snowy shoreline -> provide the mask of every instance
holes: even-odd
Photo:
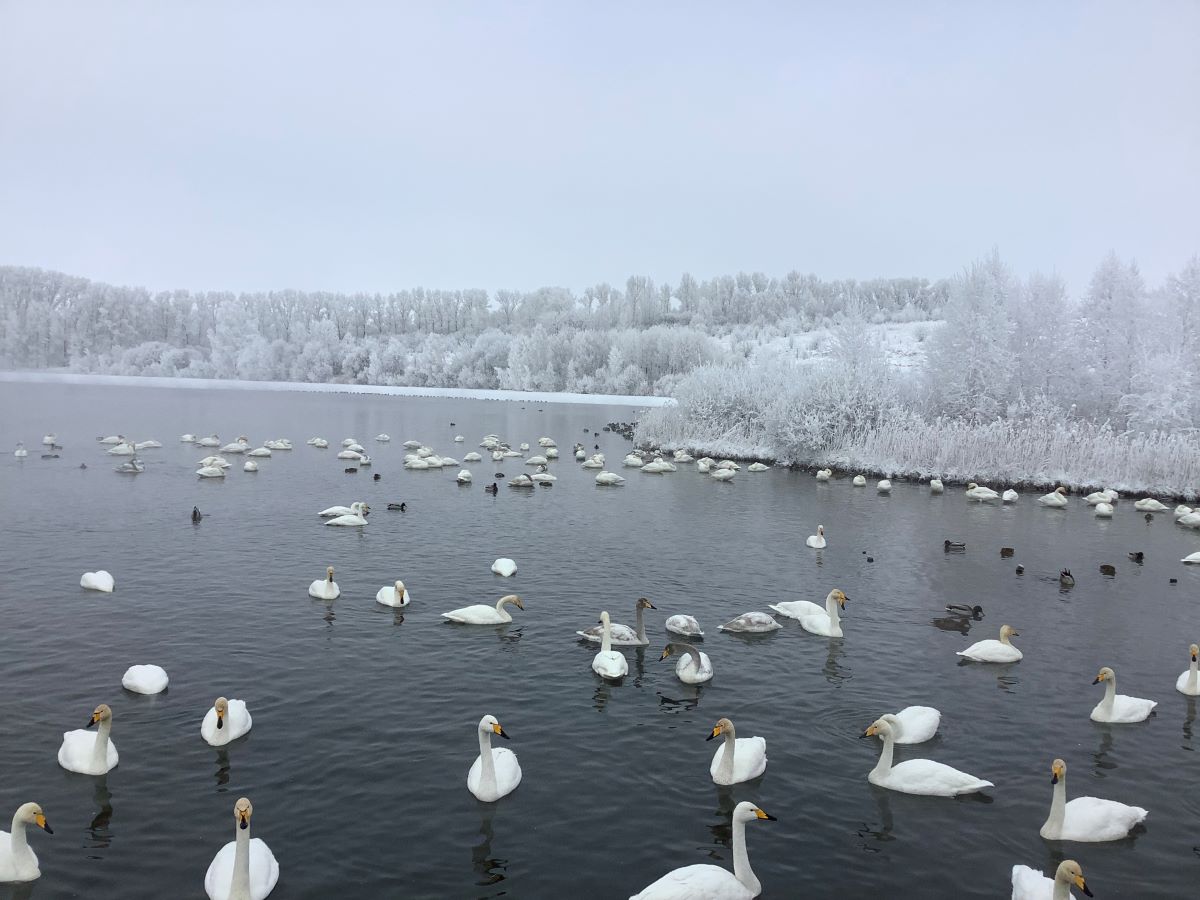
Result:
[[[37,371],[0,371],[0,383],[19,383],[148,387],[210,390],[214,389],[363,394],[423,398],[468,399],[515,401],[538,403],[567,403],[597,405],[627,405],[642,408],[672,406],[675,401],[669,397],[502,390],[494,389],[443,388],[400,386],[264,381],[85,374],[81,373],[56,373]]]

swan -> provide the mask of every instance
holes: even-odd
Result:
[[[587,455],[585,451],[581,445],[576,445],[575,456],[576,461],[583,462],[588,459]]]
[[[716,480],[724,482],[734,479],[735,471],[731,469],[717,469],[711,471],[711,477]]]
[[[826,482],[830,480],[832,475],[832,470],[827,468],[816,471],[815,478],[817,481]]]
[[[465,454],[463,458],[464,462],[477,462],[482,461],[482,457],[479,453],[472,451]]]
[[[509,736],[494,716],[486,715],[480,720],[478,727],[479,755],[472,764],[467,777],[468,790],[479,800],[485,802],[494,802],[515,790],[522,780],[522,772],[516,755],[508,748],[491,748],[491,737],[493,733],[507,740]]]
[[[506,558],[498,558],[493,563],[491,567],[492,572],[503,577],[511,577],[517,570],[517,565],[512,559]]]
[[[994,490],[987,487],[980,486],[973,482],[969,483],[965,492],[965,496],[970,500],[981,502],[992,502],[1000,498],[1000,494]]]
[[[264,447],[269,450],[284,450],[289,451],[294,449],[289,439],[276,439],[274,440],[269,440],[264,442]]]
[[[94,572],[85,572],[80,580],[80,587],[86,589],[99,591],[108,593],[112,593],[115,586],[115,582],[113,576],[105,570],[98,570]]]
[[[1145,721],[1157,705],[1156,701],[1116,694],[1116,673],[1109,667],[1102,667],[1092,684],[1104,682],[1106,686],[1104,699],[1092,710],[1090,717],[1093,721],[1105,723],[1133,723]]]
[[[223,746],[247,734],[252,729],[252,718],[244,701],[236,699],[228,700],[224,697],[218,697],[207,711],[202,721],[200,732],[205,741],[212,746]]]
[[[118,748],[110,740],[112,712],[108,705],[102,703],[94,711],[84,728],[63,733],[63,741],[58,752],[58,762],[64,769],[86,775],[104,775],[119,764]],[[95,724],[100,725],[95,735],[86,730]]]
[[[931,494],[940,494],[944,492],[944,485],[940,478],[934,476],[929,483]]]
[[[617,623],[610,623],[610,633],[611,643],[615,645],[643,646],[648,645],[649,641],[646,635],[643,617],[643,610],[656,608],[648,598],[642,597],[635,602],[635,628]],[[603,629],[601,625],[597,625],[576,632],[580,637],[593,642],[601,642]]]
[[[453,441],[457,443],[461,443],[465,441],[465,437],[462,435],[454,435]]]
[[[1155,499],[1149,497],[1135,501],[1134,506],[1137,511],[1161,512],[1165,511],[1169,508]]]
[[[805,630],[815,634],[830,637],[843,637],[843,632],[840,624],[839,607],[843,610],[848,599],[840,589],[829,591],[823,608],[809,601],[793,601],[770,605],[769,608],[786,617],[797,619]]]
[[[196,471],[196,475],[203,478],[221,478],[225,477],[225,468],[217,466],[204,466]]]
[[[732,812],[733,872],[711,864],[696,864],[673,869],[628,900],[751,900],[761,895],[761,884],[751,868],[746,848],[745,823],[758,820],[776,820],[749,801],[741,801]]]
[[[596,653],[591,664],[592,670],[603,678],[608,679],[618,679],[628,674],[628,664],[624,656],[619,652],[612,650],[611,627],[610,619],[608,611],[603,611],[600,616],[600,622],[602,629],[601,649]]]
[[[122,686],[127,690],[137,693],[149,695],[160,693],[168,687],[169,679],[166,671],[158,665],[133,665],[128,668],[122,678]]]
[[[624,484],[625,479],[615,473],[602,471],[595,476],[595,482],[600,485],[607,485],[612,486]]]
[[[334,567],[330,565],[327,569],[327,574],[325,580],[316,580],[311,583],[308,590],[309,596],[316,599],[327,600],[336,600],[340,595],[340,588],[333,579],[334,573]]]
[[[1110,503],[1104,502],[1094,505],[1094,515],[1099,518],[1112,518],[1114,514],[1114,508]]]
[[[195,435],[190,433],[184,433],[179,439],[180,442],[189,443],[195,443],[197,439]]]
[[[896,765],[892,764],[894,740],[893,725],[884,718],[879,718],[867,729],[863,736],[881,735],[884,742],[879,761],[868,775],[869,782],[878,786],[904,793],[931,796],[957,796],[961,794],[977,792],[994,785],[990,782],[935,761],[924,759],[907,760]]]
[[[419,449],[422,446],[421,443],[415,440],[410,440],[403,442],[402,447],[406,449],[413,450]],[[354,441],[350,439],[349,443],[354,443]],[[482,443],[481,446],[485,446]]]
[[[403,607],[408,605],[411,599],[402,580],[396,580],[393,586],[385,586],[380,588],[376,595],[377,603],[393,607]]]
[[[250,837],[250,822],[254,809],[248,798],[241,797],[234,806],[235,840],[224,845],[214,857],[205,875],[205,890],[210,900],[262,900],[272,892],[278,881],[280,872],[279,865],[268,845],[260,839]]]
[[[1196,510],[1181,516],[1176,519],[1176,523],[1184,527],[1195,528],[1200,528],[1200,510]]]
[[[712,679],[714,672],[709,656],[689,643],[672,643],[666,644],[659,661],[666,659],[673,654],[680,655],[675,670],[678,679],[687,684],[699,684],[704,683]]]
[[[918,744],[929,740],[935,735],[940,724],[941,712],[935,708],[924,706],[909,706],[894,714],[886,714],[880,717],[891,726],[893,744]]]
[[[1020,636],[1010,625],[1002,625],[999,640],[992,639],[982,640],[971,645],[963,651],[957,651],[957,655],[979,662],[1004,663],[1016,662],[1023,658],[1023,653],[1010,642],[1011,636]]]
[[[220,446],[220,441],[218,435],[215,433],[207,437],[198,438],[194,441],[197,446],[215,448]],[[111,439],[106,439],[100,442],[103,443],[109,443]]]
[[[246,452],[247,457],[259,458],[268,458],[272,456],[272,451],[264,446]]]
[[[369,512],[369,508],[365,502],[359,501],[355,501],[349,507],[345,506],[333,506],[319,512],[317,515],[321,517],[334,517],[348,515],[365,515]]]
[[[364,457],[359,452],[347,449],[339,451],[336,455],[336,459],[347,460],[360,460]]]
[[[1041,505],[1051,508],[1064,508],[1068,506],[1067,491],[1065,487],[1059,486],[1052,492],[1039,497],[1037,502]]]
[[[37,856],[27,843],[26,826],[32,823],[49,834],[53,834],[41,807],[36,803],[30,802],[24,804],[17,809],[13,817],[11,834],[0,831],[0,883],[31,882],[41,877]]]
[[[466,469],[463,469],[457,474],[456,479],[457,483],[462,484],[468,484],[472,482],[472,475],[470,471]]]
[[[1189,668],[1180,675],[1176,683],[1177,690],[1185,695],[1194,696],[1200,696],[1200,672],[1198,672],[1198,659],[1200,659],[1200,646],[1194,643],[1189,646],[1190,660]]]
[[[538,439],[538,445],[544,448],[553,447],[557,446],[556,442],[552,439],[548,437],[542,437]]]
[[[767,613],[755,611],[745,613],[718,627],[722,631],[748,633],[763,633],[773,631],[782,627]]]
[[[18,458],[24,458],[28,456],[28,453],[23,444],[24,443],[18,442],[14,451],[14,456]]]
[[[325,526],[360,527],[368,524],[365,514],[367,507],[360,504],[360,511],[328,518],[324,523]]]
[[[1023,865],[1013,866],[1011,878],[1012,888],[1011,900],[1069,900],[1072,896],[1069,889],[1073,886],[1082,890],[1087,897],[1093,897],[1092,892],[1088,888],[1081,869],[1076,861],[1068,859],[1060,863],[1053,879],[1045,877],[1038,871]]]
[[[556,476],[548,474],[546,465],[540,465],[537,472],[532,476],[532,480],[539,483],[551,483],[557,480]]]
[[[666,630],[673,633],[688,637],[703,637],[704,634],[698,622],[693,616],[684,614],[676,614],[667,618],[664,624]]]
[[[818,525],[817,534],[807,537],[806,542],[807,547],[815,549],[824,549],[827,545],[824,533],[823,525]]]
[[[765,739],[760,736],[738,739],[732,721],[722,717],[705,740],[710,741],[723,734],[723,744],[717,748],[710,764],[710,775],[714,783],[726,786],[751,780],[760,776],[765,770],[767,762]]]
[[[324,449],[328,448],[328,440],[318,437],[314,437],[309,439],[306,443],[311,446],[318,449]]]
[[[145,464],[136,456],[131,458],[114,469],[115,472],[125,474],[139,474],[145,471]]]
[[[767,471],[770,467],[760,462],[754,462],[748,466],[747,471],[750,472],[760,472]]]
[[[403,464],[404,468],[412,470],[425,470],[430,468],[429,463],[423,459],[415,457],[407,457]]]
[[[886,493],[890,492],[892,485],[890,479],[884,479],[877,481],[877,491],[880,493]]]
[[[581,468],[590,469],[603,469],[605,462],[602,454],[596,454],[591,457],[585,458],[581,464]]]
[[[535,455],[525,461],[525,465],[536,465],[534,466],[546,465],[548,461],[545,456]]]
[[[864,487],[867,483],[866,477],[860,474],[855,476],[852,480],[852,484],[857,487]]]
[[[359,443],[355,438],[350,437],[342,440],[341,444],[344,448],[348,448]],[[404,446],[408,446],[407,442]]]
[[[232,464],[218,456],[208,456],[196,463],[202,467],[207,467],[230,468]]]
[[[1146,809],[1117,802],[1086,796],[1066,801],[1066,763],[1061,759],[1055,759],[1052,764],[1052,776],[1053,794],[1050,812],[1039,833],[1043,839],[1082,842],[1103,842],[1123,839],[1134,826],[1145,820],[1148,814]]]
[[[132,442],[124,441],[107,450],[108,455],[131,456],[137,452]]]
[[[135,450],[140,451],[140,450],[161,448],[163,445],[158,440],[144,440],[146,441],[136,442],[134,445]]]
[[[1119,496],[1117,492],[1109,489],[1099,491],[1090,493],[1084,497],[1085,502],[1090,505],[1094,506],[1100,503],[1107,503],[1112,504]]]
[[[629,453],[623,460],[623,465],[629,467],[636,467],[641,468],[644,464],[644,460],[639,456],[633,453]]]
[[[674,467],[667,463],[660,457],[656,457],[652,462],[641,465],[641,471],[652,474],[659,473],[663,473],[669,471],[674,471]]]
[[[519,609],[524,610],[523,602],[518,595],[512,594],[500,598],[494,606],[483,604],[477,604],[442,613],[442,617],[454,622],[466,624],[492,625],[510,623],[513,617],[504,608],[508,605],[514,605]]]
[[[1019,494],[1014,490],[1010,488],[1005,490],[1001,496],[1003,503],[1015,503],[1019,498]]]
[[[559,458],[559,453],[557,449],[553,447],[550,447],[546,449],[545,455],[549,461],[550,460]]]
[[[535,483],[529,475],[525,474],[518,474],[515,478],[508,481],[509,486],[517,488],[530,488],[534,487]]]
[[[684,464],[694,462],[694,458],[686,450],[675,450],[673,453],[673,458],[676,463]]]
[[[696,469],[699,473],[706,474],[710,473],[712,466],[712,461],[705,458],[696,461]]]
[[[378,442],[390,442],[391,439],[389,435],[385,433],[381,433],[375,436],[375,440]]]
[[[1200,551],[1188,555],[1180,560],[1183,564],[1200,564]]]
[[[1184,504],[1179,504],[1174,508],[1173,513],[1177,521],[1182,518],[1196,511],[1191,507]]]

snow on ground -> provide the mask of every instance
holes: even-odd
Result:
[[[835,350],[835,334],[832,328],[823,327],[811,330],[759,338],[748,338],[730,334],[714,338],[731,356],[741,356],[752,366],[761,366],[769,363],[788,362],[799,366],[832,360]],[[917,371],[925,366],[927,340],[946,324],[941,320],[910,322],[887,322],[869,326],[871,337],[878,342],[890,366],[906,371]]]

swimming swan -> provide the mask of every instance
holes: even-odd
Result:
[[[80,580],[80,587],[86,589],[109,593],[113,592],[115,584],[113,576],[105,570],[98,570],[94,572],[85,572]]]
[[[817,534],[807,537],[806,542],[807,547],[815,549],[822,549],[826,547],[827,543],[824,534],[823,525],[818,525]]]
[[[108,705],[102,703],[94,711],[84,729],[70,731],[63,734],[63,742],[58,752],[58,762],[64,769],[86,775],[103,775],[118,765],[119,759],[117,748],[110,740],[112,712]],[[86,729],[95,724],[99,725],[98,732],[94,735]]]
[[[491,737],[493,733],[505,739],[510,739],[496,718],[486,714],[480,721],[478,726],[479,754],[468,772],[467,785],[470,792],[480,801],[493,802],[512,792],[521,782],[522,772],[516,755],[508,748],[491,748]]]
[[[663,626],[667,631],[687,637],[703,637],[704,634],[698,622],[693,616],[685,614],[676,614],[668,617]]]
[[[591,666],[592,670],[603,678],[615,680],[625,676],[628,672],[628,664],[624,656],[617,651],[612,650],[610,619],[608,611],[603,611],[600,616],[600,622],[602,629],[601,650],[594,656]]]
[[[831,637],[844,637],[840,624],[839,607],[843,609],[848,599],[840,589],[829,591],[823,608],[809,601],[792,601],[769,605],[769,608],[786,617],[797,619],[805,630],[814,634]]]
[[[279,865],[268,845],[260,839],[250,837],[250,824],[253,808],[248,798],[242,797],[234,804],[235,840],[224,845],[214,857],[205,875],[205,890],[210,900],[262,900],[270,894],[278,882],[280,871]]]
[[[610,486],[623,484],[625,480],[623,477],[611,472],[602,471],[595,476],[595,482],[600,485],[608,485]]]
[[[745,633],[763,633],[773,631],[782,627],[769,614],[758,611],[751,611],[743,614],[719,627],[722,631]]]
[[[746,848],[745,824],[751,821],[776,819],[750,802],[744,801],[735,806],[732,817],[733,872],[712,864],[696,864],[674,869],[628,900],[752,900],[761,894],[761,884],[751,869]]]
[[[1134,506],[1137,511],[1161,512],[1165,511],[1169,508],[1157,500],[1152,498],[1145,498],[1135,501]]]
[[[30,882],[39,878],[41,873],[38,864],[37,856],[27,843],[26,828],[27,824],[34,824],[49,834],[53,834],[41,807],[36,803],[29,802],[24,804],[17,809],[13,817],[11,835],[0,830],[0,883]]]
[[[380,588],[376,595],[376,601],[381,604],[393,607],[403,607],[409,605],[411,598],[402,580],[396,580],[393,586],[385,586]]]
[[[1085,796],[1066,801],[1066,765],[1062,759],[1055,759],[1052,764],[1053,797],[1050,812],[1039,833],[1043,839],[1083,842],[1103,842],[1123,839],[1133,827],[1144,820],[1149,813],[1146,809],[1108,800]]]
[[[710,775],[715,784],[726,786],[751,780],[760,776],[765,770],[767,762],[764,737],[737,738],[734,724],[727,718],[721,718],[706,739],[706,742],[723,735],[723,744],[717,748],[710,764]]]
[[[1042,505],[1051,508],[1064,508],[1068,506],[1069,502],[1067,496],[1067,491],[1065,487],[1059,486],[1052,492],[1039,497],[1037,502]]]
[[[815,480],[823,482],[828,482],[832,476],[832,470],[827,468],[816,471],[815,476]]]
[[[643,609],[656,609],[648,598],[642,597],[635,602],[635,629],[621,623],[612,623],[609,628],[612,645],[646,646],[649,642],[646,635],[643,617]],[[577,631],[576,634],[589,641],[600,642],[602,638],[603,625],[595,625],[583,630]]]
[[[889,493],[892,487],[890,479],[885,479],[878,480],[877,485],[877,491],[880,493]]]
[[[466,624],[491,625],[504,624],[512,621],[512,617],[505,608],[508,605],[515,605],[520,609],[524,610],[523,602],[518,595],[512,594],[500,598],[494,606],[483,604],[477,604],[442,613],[442,617],[454,622]]]
[[[1200,551],[1197,551],[1181,559],[1180,562],[1186,564],[1200,564]]]
[[[496,574],[506,577],[511,577],[517,570],[517,565],[511,558],[498,558],[493,563],[491,567],[491,571]]]
[[[865,486],[867,482],[865,476],[861,475],[855,475],[852,481],[853,486],[861,487]]]
[[[367,504],[361,501],[357,501],[348,506],[333,506],[321,511],[317,515],[321,517],[334,517],[346,515],[365,515],[369,510]]]
[[[1005,490],[1002,495],[1002,499],[1003,503],[1011,503],[1016,502],[1019,498],[1019,494],[1014,490],[1010,488]]]
[[[203,717],[200,732],[205,741],[213,746],[223,746],[247,734],[252,729],[252,718],[243,700],[229,700],[219,696]]]
[[[981,502],[991,502],[1000,499],[1000,495],[994,490],[987,487],[982,487],[972,482],[969,483],[965,492],[965,496],[970,500]]]
[[[1115,672],[1109,667],[1102,667],[1092,684],[1104,682],[1106,686],[1104,699],[1092,710],[1090,717],[1093,721],[1107,723],[1134,723],[1146,720],[1157,705],[1156,701],[1116,694],[1116,681]]]
[[[1099,518],[1112,518],[1114,514],[1114,508],[1110,503],[1104,502],[1094,505],[1094,515]]]
[[[669,643],[664,649],[659,661],[666,659],[673,654],[682,654],[676,665],[676,676],[683,682],[687,684],[699,684],[704,683],[712,679],[714,673],[711,661],[707,654],[699,650],[691,644],[683,643]]]
[[[24,458],[28,456],[28,453],[23,444],[24,443],[18,442],[14,451],[14,456],[18,458]]]
[[[1013,866],[1011,877],[1012,889],[1011,900],[1069,900],[1072,896],[1069,889],[1073,886],[1078,887],[1088,897],[1093,897],[1092,892],[1088,888],[1081,869],[1076,861],[1068,859],[1059,864],[1053,879],[1044,877],[1041,872],[1023,865]]]
[[[925,759],[908,760],[893,766],[894,733],[891,724],[884,718],[880,718],[864,731],[864,736],[882,735],[884,743],[877,766],[867,775],[870,783],[899,792],[921,795],[950,797],[979,791],[995,785],[944,764]]]
[[[1176,687],[1179,692],[1191,696],[1200,696],[1200,671],[1198,671],[1198,659],[1200,659],[1200,646],[1194,643],[1189,646],[1190,660],[1189,668],[1181,674],[1177,680]]]
[[[935,735],[940,724],[941,712],[935,708],[924,706],[909,706],[894,714],[886,714],[880,717],[892,727],[892,739],[894,744],[913,744],[922,743],[929,740]]]
[[[332,518],[328,518],[324,523],[325,526],[358,527],[367,526],[368,522],[366,515],[368,508],[365,504],[359,504],[359,510],[351,513],[339,515]]]
[[[133,665],[128,668],[122,678],[122,687],[132,692],[148,695],[160,693],[167,688],[169,681],[167,673],[164,669],[156,665]]]
[[[334,567],[330,566],[327,569],[327,577],[323,580],[316,580],[311,583],[308,592],[310,596],[316,599],[327,600],[336,600],[340,595],[340,588],[333,579],[334,573]]]
[[[1023,658],[1023,653],[1010,642],[1011,636],[1020,636],[1010,625],[1002,625],[999,640],[990,639],[977,642],[956,654],[975,661],[994,663],[1009,663],[1018,661]]]

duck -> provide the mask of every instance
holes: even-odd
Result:
[[[645,646],[650,643],[646,635],[643,614],[643,610],[656,608],[648,598],[640,597],[635,604],[635,629],[620,623],[610,623],[610,637],[613,645],[624,646]],[[582,638],[592,642],[601,642],[603,635],[603,625],[595,625],[575,633]]]
[[[944,486],[942,480],[937,477],[932,477],[929,483],[930,491],[933,494],[942,494],[944,491]]]
[[[879,717],[891,726],[893,743],[909,745],[926,742],[935,735],[940,725],[941,712],[935,708],[926,706],[908,706],[893,714],[889,713]]]
[[[1066,487],[1059,486],[1052,492],[1039,497],[1037,502],[1041,505],[1050,508],[1066,508],[1069,504]]]
[[[764,737],[737,738],[735,726],[729,718],[720,718],[707,736],[706,742],[722,736],[723,742],[714,753],[710,766],[710,776],[715,784],[727,786],[752,780],[762,775],[767,765],[766,746]]]
[[[954,541],[947,539],[945,539],[943,544],[944,552],[956,552],[965,551],[966,547],[965,542]]]
[[[885,478],[878,481],[877,484],[877,491],[880,493],[889,493],[892,486],[890,479]]]
[[[720,626],[718,630],[741,633],[765,633],[781,628],[780,624],[766,612],[752,611],[743,614]]]
[[[761,895],[761,884],[751,868],[746,847],[745,823],[759,820],[776,820],[750,801],[742,801],[734,809],[732,815],[732,840],[734,863],[734,871],[710,864],[695,864],[674,869],[633,896],[629,900],[751,900]]]
[[[1152,498],[1148,497],[1135,501],[1134,506],[1136,510],[1146,512],[1161,512],[1165,511],[1169,508],[1157,500]]]
[[[28,456],[28,453],[23,444],[24,443],[18,442],[14,451],[14,456],[17,458],[24,458]]]
[[[984,615],[983,608],[979,605],[953,604],[947,604],[945,608],[948,612],[970,616],[975,619],[981,619]]]
[[[388,503],[386,508],[390,511],[399,511],[403,512],[406,511],[406,502],[401,502],[399,503]]]
[[[1075,860],[1067,859],[1060,863],[1053,879],[1045,877],[1039,871],[1023,865],[1014,866],[1011,873],[1012,900],[1069,900],[1072,896],[1070,892],[1071,887],[1078,887],[1088,897],[1093,897],[1092,891],[1087,887],[1081,868]]]
[[[870,783],[899,792],[918,795],[951,797],[983,790],[994,785],[990,782],[935,761],[924,759],[907,760],[893,766],[894,733],[892,724],[884,718],[880,718],[867,728],[863,736],[881,736],[884,742],[879,761],[867,776]]]
[[[857,487],[863,487],[867,485],[867,481],[864,475],[859,474],[855,476],[852,480],[852,484]]]
[[[1129,552],[1128,555],[1129,559],[1135,562],[1140,564],[1144,562],[1144,551],[1135,551],[1133,552]]]
[[[624,677],[628,672],[628,663],[622,654],[612,649],[610,619],[608,611],[603,611],[600,616],[600,624],[602,628],[601,649],[595,655],[591,664],[592,670],[603,678],[613,680]]]
[[[205,874],[204,885],[209,900],[262,900],[270,895],[279,880],[280,867],[268,845],[260,839],[250,837],[250,823],[254,808],[248,798],[242,797],[236,801],[234,809],[235,829],[235,840],[227,843],[216,853]]]
[[[1069,569],[1062,569],[1059,575],[1059,581],[1061,586],[1066,587],[1073,587],[1076,583],[1074,577]]]
[[[197,506],[194,506],[191,515],[191,521],[195,523],[200,522],[202,518],[202,514],[199,510]]]
[[[817,471],[815,474],[815,478],[817,481],[826,482],[830,480],[832,476],[832,469],[825,468]]]
[[[491,485],[485,486],[484,491],[494,495],[498,494],[498,485],[495,481]]]
[[[1113,801],[1086,796],[1066,801],[1066,764],[1061,758],[1053,760],[1051,782],[1054,787],[1050,812],[1039,833],[1045,840],[1085,842],[1105,842],[1124,839],[1133,827],[1145,820],[1148,814],[1146,809]]]
[[[844,637],[840,623],[839,608],[843,609],[848,599],[840,589],[833,589],[827,595],[824,608],[809,601],[793,601],[770,605],[769,608],[786,617],[797,619],[805,630],[814,634],[830,637]]]
[[[159,694],[168,687],[169,679],[167,672],[161,667],[153,664],[131,665],[122,676],[122,687],[132,692],[147,695]]]
[[[245,701],[236,699],[229,700],[224,697],[218,697],[207,711],[202,721],[200,731],[205,741],[212,746],[224,746],[248,733],[252,727],[252,718],[247,708]]]
[[[511,577],[517,570],[517,565],[511,558],[498,558],[493,563],[491,567],[492,572],[503,577]]]
[[[112,593],[115,586],[115,582],[113,577],[107,570],[98,570],[94,572],[85,572],[80,579],[80,587],[84,589],[93,590],[108,593]]]
[[[479,754],[469,769],[467,780],[468,790],[481,802],[494,802],[511,793],[520,785],[522,772],[516,755],[509,748],[491,748],[491,736],[495,734],[507,740],[511,739],[494,716],[484,715],[478,725]]]
[[[1009,663],[1018,661],[1023,658],[1022,652],[1010,643],[1010,638],[1020,634],[1010,626],[1006,624],[1001,627],[999,640],[990,639],[977,642],[957,654],[973,661],[993,663]]]
[[[1005,490],[1001,496],[1003,503],[1013,503],[1018,501],[1019,495],[1016,491],[1010,488]]]
[[[394,585],[381,587],[376,595],[377,603],[397,608],[409,605],[411,598],[402,580],[395,580]]]
[[[1103,700],[1093,708],[1090,717],[1092,721],[1104,723],[1123,724],[1140,722],[1147,719],[1157,705],[1156,701],[1116,694],[1116,675],[1111,667],[1102,667],[1092,684],[1105,683],[1105,695]]]
[[[1182,673],[1177,680],[1176,687],[1179,692],[1189,696],[1200,696],[1200,671],[1198,671],[1198,660],[1200,660],[1200,645],[1194,643],[1189,646],[1190,661],[1189,668]]]
[[[991,488],[980,486],[972,481],[969,483],[965,492],[965,496],[970,500],[978,502],[993,502],[1001,497],[999,494]]]
[[[711,661],[708,655],[690,644],[673,642],[666,645],[660,657],[660,661],[666,659],[674,654],[680,656],[675,668],[676,676],[683,682],[687,684],[700,684],[711,680],[714,673]]]
[[[1116,567],[1110,564],[1100,564],[1100,571],[1103,575],[1110,576],[1116,576]]]
[[[335,600],[340,596],[340,588],[333,579],[334,575],[334,566],[328,566],[325,580],[316,580],[311,583],[308,590],[309,596],[317,599],[330,601]]]
[[[476,604],[443,613],[442,617],[450,621],[463,624],[490,625],[506,624],[512,622],[512,616],[504,607],[513,605],[522,610],[526,609],[519,595],[511,594],[500,598],[494,606],[483,604]]]
[[[602,471],[595,476],[595,483],[600,485],[613,486],[621,485],[626,481],[623,477],[611,472]]]
[[[828,545],[824,536],[823,525],[818,525],[817,534],[806,537],[806,546],[815,549],[823,549]]]
[[[111,708],[106,704],[101,704],[95,708],[85,728],[63,733],[63,741],[58,752],[58,762],[64,769],[86,775],[104,775],[118,765],[119,759],[117,748],[110,738],[112,718]],[[88,729],[93,725],[98,725],[98,731],[94,736]]]
[[[12,819],[11,833],[0,832],[0,883],[23,883],[37,880],[41,875],[36,854],[28,845],[26,829],[31,823],[49,834],[54,834],[40,805],[31,801],[19,806]]]
[[[667,618],[663,627],[669,632],[687,637],[701,638],[705,635],[695,617],[685,614],[676,614]]]
[[[1094,511],[1094,515],[1098,518],[1112,518],[1114,514],[1114,508],[1110,503],[1102,502],[1097,504],[1093,507]]]

